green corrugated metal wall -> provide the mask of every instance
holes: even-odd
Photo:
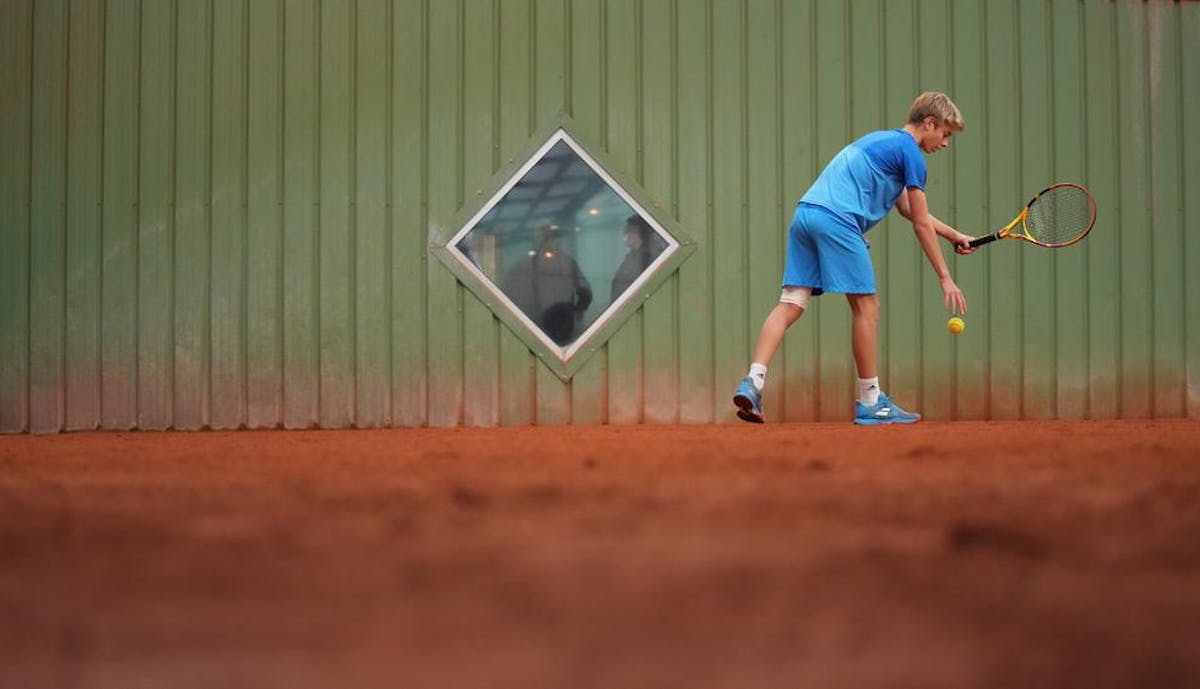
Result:
[[[972,233],[1008,220],[1027,196],[1052,180],[1081,180],[1097,193],[1100,221],[1085,244],[1056,253],[1008,243],[951,262],[971,306],[965,335],[946,335],[940,292],[907,225],[893,218],[871,233],[883,304],[884,386],[932,419],[1200,416],[1200,138],[1200,3],[1015,0],[213,0],[2,0],[0,22],[0,431],[151,428],[313,427],[725,421],[758,326],[777,296],[785,224],[797,197],[838,147],[866,130],[901,124],[909,101],[921,89],[947,90],[963,108],[969,128],[929,162],[933,213]],[[562,112],[698,240],[699,249],[572,381],[564,384],[428,253],[429,237]],[[793,330],[772,366],[766,409],[775,420],[848,420],[853,396],[848,311],[839,297],[825,297]]]

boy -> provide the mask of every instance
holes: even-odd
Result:
[[[894,207],[912,224],[924,253],[939,280],[946,307],[954,314],[966,314],[966,299],[950,275],[935,236],[950,240],[959,254],[973,253],[968,243],[973,239],[930,215],[925,190],[927,170],[924,157],[948,146],[951,135],[965,127],[959,108],[944,93],[926,92],[917,97],[910,109],[908,122],[902,129],[872,132],[853,142],[836,155],[798,203],[790,229],[781,297],[761,328],[749,373],[738,387],[733,399],[739,419],[762,424],[761,397],[767,366],[788,328],[800,318],[810,298],[827,291],[845,293],[853,316],[852,345],[859,381],[854,423],[868,425],[917,422],[921,416],[898,407],[880,388],[877,369],[879,302],[876,296],[874,272],[864,234]]]

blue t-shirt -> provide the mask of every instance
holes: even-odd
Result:
[[[834,157],[803,197],[801,203],[820,207],[864,233],[881,220],[892,209],[904,188],[915,187],[924,191],[927,177],[927,166],[921,150],[912,136],[902,129],[872,132],[849,144]]]

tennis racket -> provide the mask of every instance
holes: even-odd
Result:
[[[1045,248],[1060,248],[1079,242],[1090,232],[1096,220],[1097,210],[1092,194],[1083,186],[1071,183],[1060,183],[1048,187],[1033,197],[1008,225],[989,235],[972,240],[969,244],[972,248],[1001,239],[1020,239]]]

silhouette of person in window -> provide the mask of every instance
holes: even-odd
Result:
[[[502,291],[558,345],[567,345],[577,337],[577,324],[592,302],[593,296],[591,287],[574,258],[561,248],[561,231],[550,224],[544,224],[536,231],[534,248],[529,251],[527,256],[521,256],[506,274],[501,284]]]
[[[610,302],[617,300],[650,265],[665,247],[663,241],[640,215],[635,214],[628,217],[622,231],[623,237],[628,251],[615,273],[611,283]]]

